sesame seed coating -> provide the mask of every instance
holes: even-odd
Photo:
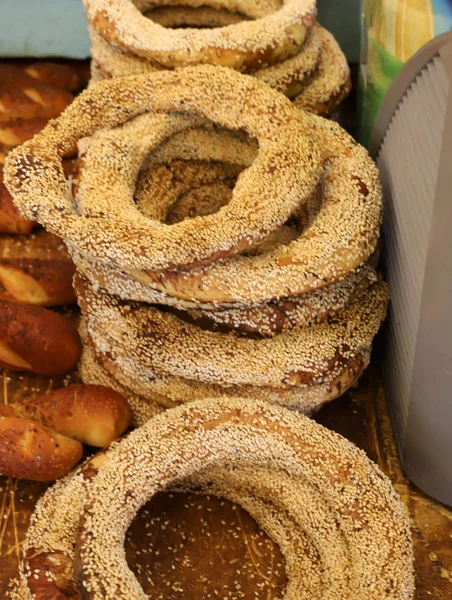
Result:
[[[350,70],[345,56],[333,35],[316,23],[310,30],[304,43],[295,55],[275,64],[263,66],[249,73],[255,77],[293,100],[297,108],[323,116],[331,115],[348,93],[351,87]],[[155,64],[141,57],[133,55],[107,42],[91,27],[89,29],[91,41],[92,67],[92,76],[98,81],[107,78],[146,73],[156,70]],[[173,13],[171,9],[180,9],[176,16],[181,20],[188,7],[165,7],[170,13],[168,20]],[[204,17],[203,8],[199,8],[201,23]],[[189,11],[187,18],[194,15]]]
[[[115,386],[119,386],[131,405],[135,422],[142,425],[149,417],[150,410],[154,415],[156,406],[165,409],[206,397],[221,397],[233,395],[241,395],[254,400],[258,400],[280,405],[311,416],[325,404],[341,395],[356,382],[369,363],[370,357],[370,349],[364,349],[349,361],[337,376],[327,374],[314,384],[293,386],[288,388],[260,387],[249,385],[219,385],[173,376],[158,374],[142,368],[120,348],[106,336],[96,330],[92,329],[89,336],[86,332],[80,331],[84,346],[80,368],[80,373],[84,383],[101,383],[106,374]]]
[[[12,191],[16,203],[21,209],[85,253],[126,268],[157,269],[200,263],[231,254],[253,243],[260,236],[282,224],[300,203],[307,200],[316,185],[320,171],[320,150],[314,147],[307,118],[281,95],[254,79],[226,69],[203,66],[175,72],[168,71],[101,82],[79,96],[68,109],[32,140],[9,154],[5,171],[5,180]],[[259,152],[254,162],[239,178],[230,203],[218,213],[169,226],[145,218],[133,206],[133,187],[126,184],[134,181],[145,154],[186,123],[184,116],[172,113],[182,111],[210,119],[222,126],[246,131],[259,140]],[[82,138],[93,135],[98,129],[112,128],[103,167],[105,176],[104,183],[90,205],[92,216],[85,201],[82,209],[70,194],[61,169],[60,157]],[[123,128],[113,128],[148,110],[157,113],[163,111],[169,114],[155,114],[155,127],[145,136],[134,140],[122,135],[124,129],[139,132],[147,114],[137,118]],[[105,207],[111,207],[112,215],[94,209],[101,196]],[[114,198],[110,189],[107,183],[116,183]],[[92,142],[84,159],[91,155]],[[92,217],[97,227],[92,228]]]
[[[284,0],[280,3],[269,0],[218,0],[214,2],[191,0],[184,3],[192,7],[207,6],[245,14],[253,19],[231,24],[220,28],[208,29],[185,28],[181,29],[166,29],[141,13],[168,2],[130,2],[126,0],[84,0],[88,22],[104,39],[134,54],[144,57],[165,68],[205,63],[220,65],[242,70],[280,61],[296,53],[305,40],[307,32],[315,20],[316,10],[315,0]]]
[[[405,600],[413,597],[412,552],[409,527],[404,509],[389,481],[363,453],[340,436],[299,415],[267,404],[232,398],[194,402],[161,414],[123,440],[100,469],[89,488],[80,522],[75,555],[75,569],[86,598],[92,600],[143,599],[147,598],[125,561],[123,546],[124,536],[138,509],[159,490],[191,483],[200,473],[216,482],[218,468],[224,468],[225,486],[229,485],[228,468],[239,468],[243,477],[232,478],[232,485],[241,484],[255,497],[265,500],[271,494],[282,515],[286,511],[317,548],[322,563],[320,593],[310,589],[308,598],[363,600]],[[289,593],[294,572],[289,570]],[[262,476],[256,481],[255,473],[260,470]],[[299,598],[286,592],[285,598]]]
[[[307,75],[314,71],[321,57],[321,44],[323,37],[323,28],[316,24],[310,31],[304,44],[296,55],[276,64],[262,67],[250,73],[273,88],[291,97],[295,96],[303,87],[299,85]],[[92,58],[106,78],[119,77],[133,74],[148,73],[157,69],[154,64],[141,57],[133,55],[107,42],[96,33],[94,29],[90,27],[91,49]],[[331,43],[337,44],[333,38]]]
[[[331,115],[348,94],[351,88],[350,68],[343,52],[331,33],[322,28],[320,32],[321,44],[321,58],[318,62],[316,69],[301,83],[298,94],[291,96],[295,107],[320,115]]]
[[[302,600],[356,600],[407,600],[413,597],[412,550],[407,515],[390,482],[363,453],[342,437],[303,417],[297,417],[286,410],[237,398],[203,400],[159,416],[126,438],[86,462],[48,490],[38,502],[24,544],[20,591],[13,600],[32,600],[34,591],[46,578],[48,598],[64,592],[67,599],[80,600],[72,569],[82,575],[82,597],[98,600],[147,598],[126,565],[122,551],[123,535],[139,507],[158,489],[214,494],[239,503],[280,547],[286,562],[288,582],[284,598]],[[33,577],[38,568],[40,582]]]
[[[337,376],[343,369],[345,364],[361,350],[369,347],[386,315],[388,292],[386,284],[378,283],[371,287],[367,293],[333,318],[329,322],[304,328],[296,327],[272,338],[256,339],[246,338],[230,333],[223,333],[204,330],[183,320],[172,314],[149,305],[123,301],[103,293],[98,293],[81,274],[76,274],[74,283],[78,301],[86,320],[88,331],[93,334],[94,327],[112,340],[112,348],[119,347],[143,369],[159,373],[223,385],[246,384],[279,388],[314,383],[326,374]]]
[[[262,302],[289,296],[295,296],[324,286],[340,279],[367,260],[377,246],[382,213],[382,200],[377,168],[364,148],[359,145],[335,123],[315,116],[304,114],[312,123],[312,132],[318,136],[318,145],[323,150],[324,168],[320,184],[321,196],[321,208],[313,221],[297,239],[287,246],[280,246],[273,251],[257,256],[235,256],[198,269],[171,271],[144,272],[137,269],[129,270],[129,275],[141,283],[183,300],[202,303],[237,304]]]
[[[206,319],[211,323],[218,325],[221,330],[227,329],[248,334],[258,334],[264,336],[272,336],[295,327],[308,326],[324,322],[342,310],[349,304],[359,298],[377,278],[375,270],[369,265],[363,265],[351,273],[344,279],[312,292],[274,302],[265,303],[243,308],[221,310],[189,309],[187,314],[196,322]]]
[[[139,426],[163,410],[163,406],[149,398],[145,398],[135,393],[130,389],[123,385],[106,370],[103,368],[100,362],[97,358],[91,344],[88,340],[88,335],[83,319],[78,330],[83,343],[83,351],[78,365],[79,375],[84,384],[88,384],[103,385],[121,393],[126,399],[132,410],[132,425]],[[158,394],[154,394],[154,399],[159,400]]]
[[[199,269],[150,272],[137,269],[117,269],[113,265],[79,252],[77,245],[69,245],[72,255],[79,268],[91,279],[112,293],[124,298],[188,307],[214,308],[235,307],[265,302],[302,294],[340,280],[367,260],[376,248],[381,220],[381,193],[377,170],[364,148],[358,145],[335,123],[311,115],[312,125],[323,153],[324,163],[320,186],[304,206],[308,213],[304,231],[289,245],[284,244],[261,254],[243,253]],[[139,175],[135,193],[135,205],[140,213],[155,219],[162,219],[169,204],[177,201],[187,186],[196,185],[196,177],[200,177],[199,170],[177,172],[167,164],[173,160],[221,161],[246,166],[252,162],[255,152],[253,141],[240,138],[221,129],[212,130],[204,126],[180,132],[160,146]],[[93,168],[85,163],[82,174],[88,182],[99,181]],[[219,173],[215,166],[212,179],[206,178],[203,183],[211,184]],[[166,165],[156,168],[160,161]],[[104,134],[99,133],[99,144]]]

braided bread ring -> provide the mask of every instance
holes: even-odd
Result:
[[[106,370],[102,366],[96,356],[89,341],[85,323],[82,319],[79,329],[79,333],[83,344],[83,351],[78,366],[80,378],[84,384],[103,385],[120,393],[125,397],[132,411],[132,424],[135,426],[140,426],[160,412],[163,407],[150,399],[142,397],[123,385],[117,380]]]
[[[280,547],[286,562],[286,568],[289,578],[287,593],[300,600],[312,598],[313,590],[322,591],[321,558],[310,537],[303,529],[303,521],[298,514],[294,517],[283,510],[283,503],[267,491],[269,482],[278,484],[282,492],[289,488],[298,493],[303,502],[300,513],[315,540],[315,525],[324,530],[322,519],[330,521],[328,525],[330,544],[334,543],[345,560],[343,549],[345,539],[341,541],[337,523],[332,522],[329,508],[319,507],[319,493],[307,482],[300,486],[295,479],[283,474],[262,470],[256,473],[245,469],[216,469],[212,472],[196,474],[190,481],[175,486],[176,491],[187,491],[217,495],[239,504],[248,512]],[[38,502],[27,533],[24,545],[24,559],[20,568],[20,581],[21,593],[14,596],[15,600],[29,600],[32,593],[34,600],[61,599],[80,599],[72,574],[76,534],[80,514],[95,476],[102,467],[117,450],[117,443],[107,451],[99,454],[82,465],[75,471],[55,484]],[[314,514],[310,508],[317,505]],[[332,551],[332,555],[337,557],[337,552]]]
[[[346,97],[350,91],[351,87],[350,69],[346,58],[333,35],[323,28],[320,33],[321,43],[321,57],[315,70],[306,79],[302,81],[298,89],[298,93],[290,97],[296,107],[319,115],[331,115]]]
[[[359,145],[335,123],[313,116],[307,116],[324,152],[324,170],[321,189],[322,193],[321,209],[305,232],[288,246],[283,246],[259,256],[238,256],[203,268],[180,272],[168,271],[119,270],[115,267],[86,256],[80,257],[75,247],[69,248],[77,265],[93,279],[97,279],[104,288],[123,297],[167,304],[163,295],[175,298],[174,304],[185,307],[201,305],[205,308],[246,305],[295,296],[318,289],[339,280],[368,260],[377,245],[381,220],[381,190],[378,178],[378,171],[365,149]],[[174,157],[174,147],[178,148],[179,158],[225,160],[227,144],[207,144],[208,138],[200,136],[199,130],[190,132],[197,151],[195,156],[187,133],[185,137],[185,148],[179,135],[177,143],[169,144],[170,152],[165,153],[164,146],[157,151],[159,159]],[[221,148],[221,154],[210,157],[212,147]],[[157,300],[156,291],[163,293]],[[242,142],[238,147],[247,148]],[[159,191],[154,186],[154,195]]]
[[[87,361],[96,365],[97,369],[107,373],[125,389],[127,393],[123,392],[130,401],[130,393],[137,395],[142,403],[138,405],[135,401],[131,401],[132,410],[136,413],[136,419],[142,420],[143,407],[148,403],[164,408],[169,408],[206,397],[223,397],[227,395],[244,395],[253,400],[261,400],[295,410],[307,415],[313,415],[325,404],[345,393],[359,378],[370,361],[370,349],[364,349],[349,361],[337,376],[326,375],[321,382],[313,385],[303,385],[287,388],[257,387],[252,385],[220,385],[185,379],[180,377],[157,375],[141,367],[120,348],[104,333],[91,326],[90,334],[84,337],[84,356]],[[84,383],[96,383],[96,380],[85,380],[82,376]]]
[[[76,294],[91,333],[93,327],[109,335],[115,346],[127,348],[127,354],[142,368],[153,372],[224,385],[247,384],[277,388],[319,383],[326,374],[332,377],[339,375],[349,360],[362,350],[369,348],[386,314],[388,298],[387,286],[383,283],[376,283],[364,297],[352,304],[328,323],[305,328],[296,328],[274,337],[255,340],[204,330],[183,321],[175,316],[147,305],[131,304],[105,294],[97,294],[87,280],[77,273],[74,281]],[[158,339],[158,344],[149,342]]]
[[[285,0],[281,3],[269,1],[216,0],[212,2],[189,0],[184,4],[192,7],[207,6],[242,13],[256,20],[245,21],[214,29],[179,29],[169,30],[140,14],[162,4],[162,2],[145,0],[133,3],[126,0],[84,0],[88,21],[102,38],[132,53],[146,58],[162,68],[208,63],[243,70],[281,61],[296,53],[305,40],[307,31],[315,21],[316,9],[314,0]]]
[[[209,476],[216,468],[225,466],[254,469],[270,468],[276,474],[257,487],[267,484],[290,515],[295,511],[303,529],[318,547],[325,572],[322,599],[329,600],[347,597],[351,600],[407,600],[413,597],[412,550],[409,526],[404,508],[387,478],[369,460],[363,452],[338,435],[301,416],[263,403],[231,398],[192,403],[158,415],[119,444],[116,451],[102,467],[89,488],[79,526],[74,564],[77,577],[86,600],[143,600],[147,598],[125,561],[123,542],[128,527],[140,507],[158,491],[190,480],[200,472]],[[291,475],[303,491],[308,486],[317,490],[319,507],[330,511],[338,524],[345,554],[337,565],[329,564],[324,558],[335,550],[340,557],[341,545],[337,538],[332,549],[325,542],[323,527],[328,528],[328,519],[309,521],[319,512],[297,511],[297,493],[279,494],[279,472]]]
[[[320,156],[311,141],[307,119],[279,94],[253,78],[242,76],[230,70],[204,66],[176,72],[160,72],[150,76],[138,76],[105,81],[81,94],[65,112],[35,137],[10,153],[5,170],[5,181],[25,215],[31,215],[65,240],[71,242],[84,252],[129,268],[152,269],[199,263],[229,255],[249,245],[262,234],[262,223],[270,230],[283,223],[299,204],[308,198],[317,181]],[[96,130],[118,125],[146,111],[150,106],[153,111],[186,112],[211,118],[224,127],[243,128],[259,140],[260,148],[256,161],[241,175],[232,200],[219,214],[167,226],[146,219],[134,209],[132,191],[123,185],[121,190],[127,192],[121,203],[126,218],[114,218],[108,212],[103,219],[96,212],[96,229],[92,229],[89,216],[79,213],[68,193],[60,158],[81,138],[92,135]],[[131,140],[115,150],[112,159],[130,183],[144,158],[142,146],[135,146],[135,161],[130,161]],[[168,136],[187,119],[173,115],[156,115],[156,125],[150,137],[154,137],[154,146]],[[109,176],[116,177],[116,171],[105,166]],[[112,188],[104,183],[104,192],[110,196]],[[221,108],[225,103],[231,108],[226,114]],[[269,117],[262,120],[262,111]]]
[[[301,92],[304,87],[302,83],[306,76],[315,71],[319,61],[325,60],[321,53],[322,39],[328,48],[328,56],[336,57],[332,50],[341,51],[333,36],[326,36],[323,29],[319,25],[315,25],[309,33],[305,42],[298,53],[282,62],[264,67],[250,73],[255,77],[268,85],[292,98]],[[95,66],[95,71],[103,78],[121,77],[133,74],[142,74],[155,71],[155,65],[140,57],[136,56],[109,44],[95,32],[93,28],[89,28],[92,47],[92,55]],[[336,76],[335,65],[339,62],[335,59],[329,68],[330,72]],[[343,58],[339,64],[342,65]]]

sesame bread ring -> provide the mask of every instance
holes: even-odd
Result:
[[[322,504],[318,491],[306,481],[299,485],[296,479],[286,474],[265,469],[252,472],[248,469],[216,468],[205,473],[201,472],[175,486],[175,491],[186,491],[219,496],[242,506],[279,546],[286,561],[286,571],[289,581],[285,594],[295,594],[296,600],[309,600],[315,590],[321,591],[324,586],[322,579],[321,557],[316,547],[316,529],[325,529],[325,523],[329,522],[326,535],[330,546],[334,545],[334,549],[324,558],[330,565],[335,558],[345,560],[346,546],[330,509]],[[50,597],[63,600],[81,600],[73,575],[73,564],[79,518],[91,487],[98,472],[118,450],[118,444],[113,444],[110,449],[96,455],[49,489],[38,502],[24,541],[23,556],[20,566],[20,583],[13,600],[44,600]],[[296,493],[303,505],[297,508],[297,514],[293,515],[284,510],[284,503],[278,499],[282,494],[286,498],[290,489]],[[276,484],[282,492],[275,496],[272,492]]]
[[[239,505],[246,510],[280,548],[286,563],[286,572],[289,579],[285,594],[301,600],[310,600],[314,591],[321,592],[325,584],[322,580],[322,561],[315,543],[316,529],[326,529],[326,536],[332,551],[323,558],[331,565],[334,559],[346,560],[345,554],[348,549],[331,511],[322,505],[319,493],[308,481],[299,486],[296,479],[286,474],[265,469],[258,470],[218,468],[194,475],[189,481],[176,484],[174,491],[213,495],[226,499]],[[75,550],[77,528],[81,511],[88,495],[88,491],[100,469],[106,464],[116,449],[113,447],[89,460],[48,490],[38,502],[26,535],[18,589],[11,600],[45,600],[50,597],[54,600],[81,600],[72,573]],[[298,514],[292,515],[286,510],[283,502],[277,498],[284,493],[286,499],[289,491],[296,492],[301,504]],[[280,490],[280,494],[273,494],[275,484]]]
[[[273,497],[280,514],[292,517],[320,553],[322,580],[320,595],[310,597],[326,600],[345,598],[352,600],[410,600],[414,594],[411,535],[406,511],[390,482],[362,451],[343,438],[309,419],[269,404],[234,398],[199,401],[162,413],[121,441],[102,466],[88,488],[78,530],[74,562],[75,577],[86,600],[147,600],[147,596],[127,564],[123,545],[126,532],[139,509],[159,491],[189,483],[199,474],[214,478],[218,468],[238,468],[251,476],[245,483],[247,492],[259,498]],[[294,572],[289,570],[289,586],[284,598],[294,600],[299,598],[292,590]],[[260,483],[253,474],[259,470],[265,475]],[[289,478],[295,481],[295,491],[290,492]],[[304,572],[297,574],[304,582]]]
[[[115,346],[127,348],[128,356],[142,368],[153,372],[222,385],[243,384],[280,388],[320,382],[326,374],[333,377],[339,374],[350,359],[362,350],[369,348],[372,341],[386,315],[388,292],[386,284],[378,283],[371,287],[367,293],[328,322],[306,328],[295,328],[272,338],[252,339],[202,329],[184,321],[172,314],[144,304],[128,303],[106,294],[98,294],[84,277],[77,273],[74,280],[76,294],[90,332],[95,328],[108,333]],[[158,339],[158,344],[149,342]]]
[[[115,379],[107,370],[103,368],[101,362],[97,359],[94,351],[91,345],[88,341],[88,335],[85,324],[82,319],[79,329],[79,333],[83,343],[83,351],[78,365],[79,375],[84,384],[103,385],[120,393],[125,397],[132,411],[132,424],[135,426],[140,426],[163,410],[163,406],[154,402],[135,393]]]
[[[220,310],[191,309],[187,311],[188,317],[196,323],[205,321],[217,326],[219,330],[232,330],[236,332],[266,336],[273,336],[297,326],[308,326],[324,322],[342,310],[349,304],[361,297],[371,285],[377,281],[376,271],[369,265],[364,265],[348,275],[345,279],[315,291],[298,296],[277,301],[243,308]]]
[[[197,29],[169,29],[142,15],[153,8],[169,4],[158,0],[142,0],[136,3],[125,0],[84,0],[88,21],[102,38],[131,53],[145,58],[161,68],[171,68],[206,63],[225,66],[242,71],[281,61],[295,54],[304,42],[308,31],[315,21],[316,9],[315,0],[285,0],[278,2],[271,0],[254,1],[218,0],[212,1],[186,0],[182,5],[195,8],[202,6],[244,14],[252,19],[217,28]]]
[[[5,181],[23,213],[34,217],[51,231],[79,248],[82,252],[127,268],[152,270],[199,264],[233,254],[250,245],[264,234],[284,223],[292,212],[307,199],[317,184],[320,168],[320,150],[314,146],[307,117],[292,107],[289,101],[260,82],[227,69],[203,66],[176,72],[165,71],[146,76],[136,76],[104,81],[81,94],[66,111],[35,137],[10,153],[5,170]],[[259,141],[259,152],[253,164],[239,176],[231,202],[218,213],[168,226],[145,218],[133,205],[133,184],[145,155],[191,119],[171,113],[181,111],[215,121],[222,127],[244,130]],[[169,112],[155,115],[156,125],[140,144],[137,139],[124,138],[121,129],[111,131],[111,156],[104,166],[106,178],[84,211],[74,205],[61,166],[61,157],[82,138],[91,136],[98,130],[117,126],[150,109],[154,112]],[[109,210],[103,215],[95,207],[101,202]],[[116,183],[115,202],[111,201],[111,182]],[[133,121],[134,127],[141,122],[141,117]],[[119,139],[115,147],[115,133]],[[110,200],[102,199],[104,193]]]
[[[86,379],[86,364],[90,365],[89,378],[94,367],[98,372],[107,373],[109,377],[121,387],[131,406],[136,422],[143,422],[143,418],[155,405],[163,409],[172,408],[180,404],[204,398],[207,394],[211,397],[222,397],[226,395],[240,394],[254,400],[262,400],[273,404],[277,404],[310,416],[317,412],[323,405],[339,397],[355,384],[369,363],[370,357],[370,349],[364,349],[349,361],[337,376],[326,374],[321,381],[311,385],[303,385],[287,388],[259,387],[251,385],[220,385],[191,380],[179,377],[159,375],[144,369],[128,356],[125,348],[120,348],[108,335],[92,326],[88,335],[81,332],[84,345],[82,359],[83,369],[81,373],[84,383],[97,383],[97,380]]]
[[[312,291],[339,280],[368,260],[375,250],[378,241],[382,212],[382,198],[377,168],[364,148],[358,144],[336,123],[305,113],[305,118],[310,121],[312,130],[323,153],[323,173],[321,179],[321,194],[320,209],[309,225],[298,238],[287,246],[283,245],[270,252],[257,256],[238,255],[202,268],[181,271],[171,270],[154,272],[135,269],[124,270],[119,277],[123,288],[127,287],[128,298],[134,298],[129,292],[140,288],[133,281],[181,300],[193,303],[216,305],[259,303],[297,295]],[[104,263],[103,268],[105,277],[110,267]]]
[[[321,29],[320,33],[321,48],[320,59],[316,68],[301,84],[298,89],[298,93],[291,96],[296,107],[319,115],[331,115],[348,94],[351,88],[350,69],[346,58],[333,35],[325,29]]]
[[[318,62],[322,60],[321,49],[322,39],[327,45],[331,44],[336,49],[337,43],[332,36],[326,37],[322,27],[315,25],[310,31],[305,42],[297,54],[273,65],[263,66],[251,73],[255,77],[268,85],[292,98],[303,90],[303,80],[316,69]],[[155,70],[155,65],[143,58],[129,53],[116,46],[110,45],[90,27],[91,50],[95,68],[93,73],[97,80],[104,78],[121,77],[126,75],[148,73]],[[204,18],[204,13],[200,12],[200,18]],[[333,64],[330,71],[334,73]],[[168,10],[175,7],[167,7]],[[177,17],[181,17],[180,12]]]

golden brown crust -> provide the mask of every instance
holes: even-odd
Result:
[[[57,63],[45,62],[38,62],[23,66],[19,66],[6,63],[0,65],[0,79],[2,83],[12,87],[30,86],[36,83],[45,85],[51,87],[58,88],[70,91],[76,91],[80,86],[80,79],[77,73],[70,66]]]
[[[75,271],[75,267],[67,252],[65,245],[60,239],[44,230],[40,230],[35,234],[27,237],[19,236],[4,236],[0,238],[0,299],[19,302],[47,307],[68,305],[75,302],[75,296],[72,285],[72,279]]]
[[[10,122],[0,123],[0,144],[11,148],[21,144],[30,139],[37,133],[43,129],[47,123],[48,120],[36,118],[26,120],[20,119]]]
[[[11,196],[3,182],[3,175],[0,171],[0,233],[20,234],[29,235],[35,227],[36,223],[22,216],[14,204]]]
[[[83,448],[80,443],[70,438],[56,433],[36,422],[28,419],[9,416],[0,416],[0,474],[5,476],[16,477],[38,481],[51,481],[64,475],[82,458]]]
[[[9,370],[27,371],[49,376],[63,374],[75,365],[80,355],[81,349],[79,336],[73,325],[63,316],[39,307],[5,301],[0,301],[0,366]]]
[[[21,119],[25,120],[37,118],[47,120],[59,116],[62,111],[72,102],[73,96],[67,91],[43,85],[33,83],[29,85],[28,84],[12,87],[7,84],[0,86],[0,122],[9,122]]]
[[[49,62],[37,62],[29,65],[23,70],[36,81],[40,83],[48,86],[62,89],[73,92],[80,88],[80,78],[77,72],[68,65]]]
[[[138,8],[123,0],[85,0],[88,21],[101,37],[121,48],[152,61],[161,68],[209,63],[244,70],[278,62],[295,54],[304,42],[307,32],[314,22],[316,13],[315,4],[312,0],[286,0],[278,5],[273,2],[246,3],[226,2],[209,2],[202,5],[233,11],[237,10],[256,20],[244,21],[215,29],[167,29],[140,14],[156,4],[142,4]],[[199,7],[200,3],[195,1],[185,3],[189,6]]]
[[[120,393],[101,385],[91,385],[73,384],[50,393],[23,400],[9,406],[14,409],[24,418],[36,421],[58,433],[94,447],[104,447],[109,445],[125,431],[130,423],[131,413],[130,408],[125,398]]]
[[[205,66],[173,72],[160,72],[150,76],[141,76],[104,81],[79,96],[63,115],[32,140],[17,148],[9,155],[5,172],[16,202],[27,215],[33,214],[51,230],[89,254],[95,254],[134,268],[198,264],[228,255],[250,245],[266,231],[270,231],[283,223],[298,205],[309,197],[317,182],[320,151],[313,146],[305,115],[293,109],[289,101],[263,84],[231,70]],[[189,220],[170,227],[162,227],[137,215],[127,198],[133,191],[127,181],[133,180],[142,160],[141,154],[148,144],[135,146],[134,156],[130,154],[130,144],[134,147],[134,139],[121,141],[121,131],[112,131],[110,143],[114,147],[117,132],[122,150],[117,146],[112,156],[119,169],[107,168],[108,180],[103,180],[104,194],[98,188],[95,202],[88,201],[76,210],[61,169],[59,158],[81,138],[91,135],[98,130],[117,126],[148,109],[174,112],[183,107],[187,113],[210,118],[234,129],[243,128],[260,139],[259,156],[241,177],[240,186],[235,187],[234,198],[222,212],[210,217],[203,217],[195,223]],[[173,116],[156,115],[156,125],[148,134],[150,149],[170,134],[169,124],[179,125],[186,120]],[[111,177],[117,182],[115,203],[111,202]],[[241,107],[239,111],[230,111],[226,114],[222,108],[230,103]],[[95,215],[96,229],[90,226],[89,214]],[[273,115],[272,119],[262,120],[262,112]],[[119,172],[126,167],[126,178],[122,179]],[[113,97],[122,107],[118,112]],[[240,219],[228,218],[239,213]],[[207,84],[209,95],[203,93]],[[305,168],[299,169],[300,160]],[[119,198],[124,191],[127,197]],[[140,117],[134,124],[142,122]]]
[[[203,382],[223,385],[244,384],[280,388],[321,383],[324,377],[333,377],[339,374],[347,363],[360,351],[369,347],[386,314],[388,295],[386,284],[377,283],[361,298],[326,323],[306,328],[295,328],[271,338],[252,339],[200,329],[167,312],[148,305],[127,302],[95,291],[85,278],[77,273],[74,281],[77,298],[87,322],[88,331],[94,337],[94,332],[100,332],[104,346],[95,339],[95,345],[105,353],[121,351],[125,361],[134,361],[138,371],[176,376]],[[106,345],[107,335],[111,343]]]
[[[188,488],[198,480],[210,481],[221,489],[230,490],[231,481],[236,483],[253,498],[266,502],[273,501],[280,519],[287,525],[286,514],[293,518],[299,532],[316,545],[321,557],[314,568],[324,576],[321,597],[327,600],[347,597],[365,600],[413,599],[412,547],[409,525],[405,510],[390,482],[362,452],[342,438],[308,419],[268,404],[228,397],[220,400],[207,399],[165,412],[125,438],[107,458],[86,490],[75,546],[74,569],[80,592],[89,600],[142,600],[146,596],[125,561],[123,542],[126,531],[139,508],[161,488]],[[297,553],[292,550],[286,557],[289,590],[298,583],[310,581],[302,570],[290,568]],[[271,537],[274,528],[265,520]],[[235,468],[241,473],[234,479]]]

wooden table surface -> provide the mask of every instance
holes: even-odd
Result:
[[[129,530],[126,547],[129,562],[147,593],[153,597],[167,600],[221,598],[235,599],[248,598],[267,600],[281,599],[285,584],[284,560],[279,550],[242,509],[217,498],[174,494],[160,494],[141,511]],[[430,499],[415,489],[403,476],[398,460],[384,396],[375,366],[362,379],[359,387],[323,409],[316,417],[319,422],[347,437],[367,452],[380,466],[392,480],[411,516],[416,560],[416,600],[444,600],[452,598],[452,511]],[[10,579],[16,575],[22,542],[34,504],[47,485],[0,477],[0,598],[5,598]],[[1,402],[12,402],[20,397],[61,385],[61,381],[3,373],[1,384]]]

